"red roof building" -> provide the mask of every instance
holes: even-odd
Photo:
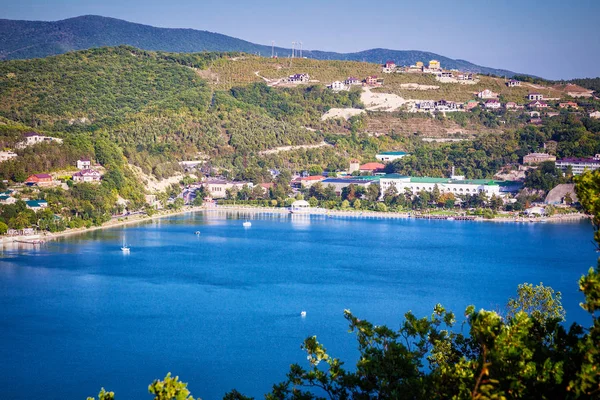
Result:
[[[360,166],[359,171],[361,172],[365,172],[372,173],[382,171],[385,169],[385,165],[381,163],[374,162],[370,162]]]
[[[46,185],[50,185],[54,184],[52,176],[48,174],[35,174],[30,176],[29,176],[25,182],[26,184],[42,186]]]

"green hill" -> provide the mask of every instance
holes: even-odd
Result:
[[[265,56],[271,56],[271,46],[260,45],[221,34],[200,30],[159,28],[106,17],[87,15],[53,22],[37,21],[0,20],[0,59],[26,59],[61,54],[69,51],[87,49],[95,47],[127,45],[148,50],[175,52],[234,51]],[[381,63],[391,59],[400,65],[413,64],[417,61],[439,60],[445,68],[454,68],[472,72],[511,76],[515,72],[476,65],[464,60],[455,60],[434,53],[411,50],[393,50],[377,48],[353,53],[342,53],[305,50],[302,56],[322,60],[342,60]],[[290,49],[278,47],[274,49],[281,58],[292,53]]]

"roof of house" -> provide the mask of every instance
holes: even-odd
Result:
[[[357,179],[360,177],[353,177],[351,178],[331,178],[325,179],[325,180],[321,182],[325,184],[332,183],[345,183],[349,185],[352,184],[363,184],[372,182],[374,180],[361,179]]]
[[[588,158],[578,158],[573,157],[569,158],[564,158],[556,161],[558,162],[562,162],[581,163],[587,163],[600,164],[600,159]]]
[[[318,176],[309,176],[300,178],[301,181],[308,181],[321,180],[325,179],[325,177],[320,175],[316,175]]]
[[[381,163],[374,162],[370,162],[360,166],[360,170],[371,170],[384,169],[385,167],[385,165]]]
[[[3,201],[8,199],[9,198],[11,197],[8,195],[0,195],[0,200],[2,200]]]
[[[499,103],[499,100],[495,99],[490,99],[486,101],[486,104],[492,104]]]
[[[79,161],[86,162],[91,162],[90,158],[80,158]]]
[[[40,207],[44,204],[46,204],[48,203],[44,200],[27,200],[26,202],[25,200],[26,205],[30,207]]]
[[[379,155],[407,155],[408,153],[400,151],[391,151],[389,152],[381,152],[377,154]]]
[[[91,175],[100,175],[100,172],[92,169],[85,169],[81,170],[72,175],[74,176],[78,176]]]
[[[44,179],[51,178],[53,177],[49,174],[43,173],[41,174],[33,174],[28,178],[35,177],[39,179]]]
[[[32,132],[28,132],[23,135],[25,137],[41,136],[45,136],[40,134],[39,133],[33,132]]]

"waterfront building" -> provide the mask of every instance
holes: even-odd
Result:
[[[329,178],[322,181],[322,185],[326,188],[329,184],[333,186],[337,195],[341,195],[343,189],[347,187],[352,184],[366,188],[371,184],[379,181],[379,177],[371,176],[366,176],[360,177],[356,177],[344,178]]]
[[[437,185],[441,193],[450,193],[458,195],[468,194],[471,195],[483,192],[489,196],[498,195],[502,192],[508,191],[505,185],[505,190],[501,190],[501,187],[498,181],[483,179],[460,179],[444,178],[422,177],[413,177],[396,174],[388,174],[380,178],[381,194],[394,185],[398,193],[403,193],[408,187],[415,195],[422,191],[432,192]]]
[[[226,191],[229,189],[234,189],[239,190],[246,186],[250,188],[254,187],[252,182],[233,181],[229,181],[225,179],[215,178],[210,178],[205,181],[201,183],[207,190],[210,194],[211,198],[226,198]]]

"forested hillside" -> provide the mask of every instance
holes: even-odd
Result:
[[[270,56],[272,52],[271,46],[256,44],[221,34],[191,29],[177,29],[159,28],[101,16],[87,15],[54,22],[34,21],[0,20],[0,59],[26,59],[60,54],[70,51],[87,49],[96,47],[128,45],[147,50],[178,52],[226,51],[235,51],[264,56]],[[464,60],[456,60],[432,53],[412,50],[393,50],[377,48],[353,53],[343,53],[303,50],[303,56],[321,60],[334,60],[363,61],[375,63],[382,63],[389,59],[393,59],[400,65],[409,65],[419,61],[434,59],[440,60],[446,67],[481,73],[512,76],[513,72],[501,69],[479,66]],[[291,54],[291,49],[276,46],[275,51],[280,57],[284,58]]]

